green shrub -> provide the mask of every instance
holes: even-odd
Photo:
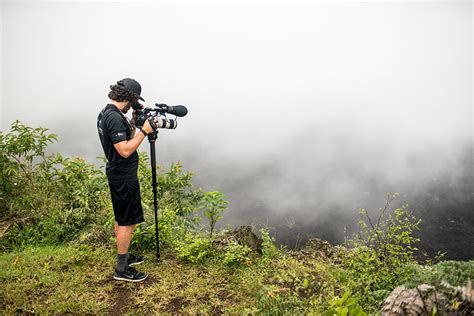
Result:
[[[171,165],[169,170],[165,172],[161,167],[157,166],[157,191],[158,213],[158,226],[160,246],[169,249],[174,249],[177,241],[182,239],[186,233],[194,228],[200,219],[197,215],[198,204],[203,195],[202,189],[194,189],[192,183],[192,173],[184,171],[181,163]],[[155,250],[156,246],[155,227],[154,203],[152,188],[152,175],[147,154],[143,152],[139,152],[139,164],[138,175],[141,187],[141,198],[145,216],[145,222],[141,224],[137,225],[132,241],[132,249],[142,252]]]
[[[202,237],[197,234],[187,233],[182,240],[176,240],[175,247],[176,252],[179,259],[186,262],[195,263],[199,263],[211,253],[210,243],[209,239]]]
[[[53,245],[65,243],[78,238],[79,234],[84,227],[93,222],[93,217],[89,209],[79,208],[74,209],[51,209],[49,214],[45,216],[33,218],[20,224],[16,224],[10,229],[10,233],[2,240],[2,248],[5,250],[16,248],[22,248],[28,245]]]
[[[210,236],[212,237],[213,232],[217,221],[222,218],[221,214],[227,207],[228,202],[225,199],[225,195],[217,191],[211,191],[205,193],[200,203],[200,208],[204,209],[204,215],[208,218],[210,226]]]
[[[274,243],[275,241],[274,237],[270,236],[268,229],[264,228],[260,229],[260,230],[262,241],[262,259],[266,260],[275,258],[279,253],[279,251],[277,247],[276,247]]]
[[[183,171],[183,165],[179,162],[171,165],[167,172],[161,166],[157,166],[157,199],[160,210],[165,208],[175,210],[178,216],[186,216],[193,215],[197,208],[198,204],[202,200],[203,192],[201,189],[194,189],[191,181],[193,176],[192,172]],[[152,175],[148,155],[144,152],[139,152],[139,164],[138,175],[141,186],[141,194],[142,202],[147,209],[153,211]]]
[[[190,231],[194,226],[194,222],[182,216],[178,215],[178,212],[169,209],[159,210],[158,217],[158,229],[160,246],[161,248],[174,249],[176,242],[183,239],[188,231]],[[150,215],[145,222],[138,225],[135,230],[131,244],[132,249],[139,251],[139,252],[152,251],[156,249],[156,236],[154,219],[154,215]]]
[[[412,265],[412,276],[404,285],[409,288],[413,288],[421,284],[428,284],[438,286],[443,282],[446,282],[453,286],[466,286],[468,279],[474,280],[474,260],[469,261],[447,261],[438,263],[432,266],[428,266]]]
[[[355,316],[365,316],[367,315],[359,305],[357,299],[353,297],[350,297],[350,292],[345,292],[341,298],[337,297],[330,301],[330,309],[326,312],[326,316],[348,316],[346,315]]]
[[[46,156],[45,151],[48,143],[51,143],[57,140],[57,135],[48,133],[46,128],[34,128],[25,126],[18,120],[11,124],[11,129],[9,133],[0,132],[0,217],[33,209],[40,207],[44,204],[45,197],[49,197],[49,183],[44,181],[47,177],[42,166],[39,162],[46,163],[50,158]]]
[[[247,246],[238,244],[237,242],[231,242],[226,246],[223,261],[224,264],[230,266],[243,264],[250,265],[251,261],[250,257],[251,249]]]
[[[62,168],[56,168],[51,175],[51,181],[53,181],[58,192],[57,193],[65,203],[64,208],[83,208],[91,210],[93,212],[102,212],[102,215],[108,215],[106,210],[111,208],[111,203],[109,190],[107,180],[103,172],[98,169],[92,164],[79,157],[67,158],[63,158],[57,154],[55,163],[60,165]]]
[[[393,200],[397,195],[388,195],[386,206],[381,211],[376,222],[364,208],[360,210],[359,232],[355,234],[353,238],[346,240],[346,244],[351,250],[347,252],[342,261],[343,270],[339,277],[341,282],[347,285],[353,294],[359,297],[364,306],[375,306],[397,286],[407,281],[412,275],[411,265],[416,264],[414,255],[415,243],[419,240],[413,236],[413,231],[417,229],[420,222],[406,206],[399,207],[392,212],[388,212],[388,208]]]
[[[91,164],[80,158],[63,158],[60,154],[50,155],[45,155],[47,144],[56,140],[57,136],[53,134],[48,134],[46,128],[31,128],[17,121],[12,124],[10,133],[0,133],[0,165],[1,169],[0,186],[6,190],[1,190],[0,203],[1,215],[6,216],[10,215],[14,216],[12,224],[2,239],[0,249],[6,250],[31,244],[57,244],[71,241],[79,237],[80,233],[93,223],[105,221],[110,214],[110,199],[105,175]]]
[[[474,280],[474,260],[469,261],[449,261],[441,262],[433,266],[432,269],[434,276],[434,280],[429,284],[439,284],[444,281],[454,286],[465,286],[468,279]]]
[[[0,249],[6,250],[33,244],[58,244],[71,241],[110,244],[107,235],[112,236],[114,223],[109,189],[105,173],[83,159],[77,157],[65,158],[58,154],[46,155],[47,144],[57,140],[57,135],[49,134],[45,128],[31,128],[17,121],[12,124],[11,131],[5,134],[0,132],[0,217],[14,216],[14,223],[2,238]],[[182,164],[172,164],[168,171],[159,172],[157,176],[160,217],[159,225],[160,235],[163,244],[174,246],[173,238],[180,238],[182,232],[194,227],[199,219],[196,215],[197,205],[203,195],[202,190],[192,188],[192,173],[183,171]],[[146,153],[139,153],[139,178],[141,182],[142,203],[144,207],[146,222],[138,227],[133,246],[142,250],[155,248],[154,231],[153,196],[151,185],[151,171]]]

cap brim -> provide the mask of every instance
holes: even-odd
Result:
[[[140,95],[139,99],[143,101],[145,101]]]

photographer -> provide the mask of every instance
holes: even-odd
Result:
[[[115,271],[114,279],[126,281],[137,282],[145,280],[149,276],[130,267],[132,265],[139,264],[144,261],[143,257],[131,255],[128,251],[134,229],[137,224],[144,221],[143,212],[141,202],[139,182],[137,177],[138,165],[138,154],[136,150],[148,134],[154,131],[149,121],[145,121],[139,132],[135,134],[135,109],[130,122],[125,115],[139,99],[145,101],[141,97],[141,85],[133,79],[125,78],[110,86],[111,90],[108,95],[110,102],[98,115],[97,126],[100,140],[107,159],[106,172],[109,184],[115,218],[115,232],[117,251],[117,265]]]

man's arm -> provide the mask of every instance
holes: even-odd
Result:
[[[116,149],[120,156],[124,158],[128,158],[133,152],[135,152],[145,137],[145,135],[141,132],[139,132],[131,139],[127,141],[127,140],[117,143],[114,144],[115,149]]]
[[[126,131],[126,126],[123,118],[120,113],[111,113],[104,118],[104,124],[107,128],[107,132],[114,147],[117,152],[120,156],[124,158],[128,158],[139,146],[145,137],[145,134],[140,131],[140,132],[134,135],[131,135],[131,138],[127,140]],[[153,129],[147,119],[144,123],[142,128],[146,134],[153,132]]]
[[[114,144],[115,149],[116,149],[120,156],[124,158],[128,158],[133,152],[135,152],[145,137],[144,133],[140,131],[140,132],[135,135],[134,137],[129,140],[125,140]],[[146,120],[142,128],[147,134],[148,134],[154,131],[153,130],[148,120]]]

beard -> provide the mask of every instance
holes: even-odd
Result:
[[[121,109],[122,113],[126,114],[129,110],[131,107],[132,104],[129,100],[127,104],[128,105],[126,105]]]

